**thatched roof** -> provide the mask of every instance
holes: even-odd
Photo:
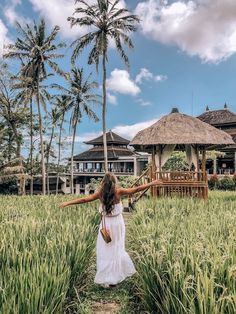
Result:
[[[227,109],[227,106],[225,109],[219,110],[208,110],[199,116],[197,118],[204,122],[208,123],[212,125],[218,125],[235,123],[236,125],[236,114]]]
[[[107,143],[107,145],[115,144],[116,145],[127,145],[129,144],[129,140],[125,139],[117,134],[113,132],[110,129],[110,131],[106,133]],[[103,135],[102,135],[98,137],[89,141],[84,142],[85,144],[94,145],[103,145]]]
[[[95,147],[82,153],[77,155],[73,157],[74,161],[103,161],[104,159],[104,150],[102,146],[100,147]],[[116,160],[120,157],[127,157],[135,155],[135,153],[129,149],[125,147],[114,147],[108,146],[108,159],[111,160]]]
[[[230,135],[223,131],[219,130],[212,126],[202,121],[197,118],[193,117],[183,114],[174,112],[170,114],[163,117],[158,121],[149,127],[139,132],[133,139],[129,144],[133,146],[137,149],[143,146],[155,145],[162,144],[197,144],[201,146],[216,145],[229,145],[234,143]]]

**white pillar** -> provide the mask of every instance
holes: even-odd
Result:
[[[214,159],[213,162],[213,174],[217,174],[217,159]]]
[[[80,184],[76,184],[75,186],[76,192],[75,190],[75,194],[78,194],[79,196],[80,192]]]
[[[137,169],[137,159],[138,158],[134,157],[134,169],[133,167],[134,171],[134,176],[138,176]]]

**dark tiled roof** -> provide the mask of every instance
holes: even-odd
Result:
[[[87,161],[104,160],[104,152],[103,147],[95,147],[75,156],[74,157],[74,161]],[[125,157],[132,156],[135,154],[130,149],[123,147],[125,148],[119,147],[108,147],[108,159],[111,160],[118,159],[118,157]]]
[[[208,111],[204,112],[204,113],[197,117],[198,118],[202,121],[212,125],[215,125],[227,123],[236,123],[236,114],[232,112],[227,109],[221,109],[223,110],[218,110]]]
[[[36,185],[42,185],[42,177],[34,177],[33,183]],[[56,176],[52,177],[49,176],[49,183],[52,184],[56,184],[57,182],[57,178]],[[59,184],[65,183],[65,182],[60,176],[59,179]],[[30,184],[29,182],[31,181],[28,181],[27,185],[31,185]]]
[[[129,140],[125,139],[122,137],[111,131],[110,131],[106,133],[107,143],[108,144],[112,144],[127,145],[129,144]],[[103,135],[102,135],[98,137],[89,141],[84,142],[85,144],[94,145],[103,145]]]

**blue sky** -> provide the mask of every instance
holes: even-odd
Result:
[[[126,68],[113,48],[109,49],[108,78],[108,86],[109,100],[107,114],[107,128],[112,129],[124,137],[131,138],[139,130],[149,125],[161,116],[169,113],[172,107],[178,107],[179,111],[187,114],[196,116],[204,112],[207,104],[212,110],[223,108],[225,101],[231,110],[236,112],[236,0],[218,0],[166,1],[156,0],[138,1],[132,0],[126,1],[122,0],[120,4],[137,13],[141,18],[141,23],[138,31],[132,36],[135,47],[133,51],[128,51],[130,62],[130,69]],[[70,29],[66,18],[73,12],[74,0],[0,0],[0,47],[9,41],[14,41],[16,34],[14,24],[16,19],[22,23],[38,20],[41,16],[46,19],[49,29],[56,24],[61,27],[60,38],[70,45],[72,40],[81,35],[81,29]],[[78,127],[77,136],[76,152],[82,151],[86,147],[80,142],[97,135],[101,130],[101,123],[92,123],[85,118]],[[78,59],[78,65],[84,67],[87,74],[93,72],[96,80],[101,84],[101,76],[96,74],[95,67],[86,65],[87,56],[86,52]],[[62,69],[69,70],[71,50],[67,48],[65,58],[60,62]],[[100,115],[100,108],[95,111]]]

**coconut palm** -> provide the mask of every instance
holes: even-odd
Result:
[[[53,107],[49,116],[50,117],[50,121],[51,127],[49,127],[50,131],[50,135],[49,140],[46,144],[45,154],[46,160],[46,167],[47,185],[47,191],[48,195],[50,194],[49,175],[49,160],[50,156],[53,156],[55,158],[53,153],[52,146],[52,142],[55,135],[55,130],[59,117],[58,113],[58,109],[59,108],[55,107],[54,108]]]
[[[19,103],[15,92],[12,87],[11,73],[8,71],[8,67],[4,64],[0,69],[0,116],[4,121],[7,128],[7,132],[9,137],[9,151],[8,162],[11,158],[11,150],[10,146],[14,147],[13,143],[16,142],[16,153],[15,151],[16,158],[21,158],[21,147],[23,138],[22,137],[22,132],[24,127],[27,123],[27,119],[29,118],[29,113],[27,109],[20,103]]]
[[[109,0],[97,0],[96,4],[90,5],[83,0],[75,0],[80,6],[75,9],[75,15],[78,14],[78,17],[69,17],[68,19],[71,23],[71,27],[76,26],[83,26],[90,27],[91,31],[86,34],[72,43],[74,50],[72,56],[72,63],[74,63],[79,54],[89,45],[92,44],[92,48],[89,54],[88,61],[89,64],[95,63],[97,70],[101,58],[102,59],[103,77],[103,103],[102,114],[104,153],[105,171],[108,172],[108,158],[107,154],[106,131],[106,64],[108,61],[108,51],[109,41],[114,40],[116,48],[121,57],[124,61],[126,65],[129,65],[129,61],[123,47],[123,43],[130,48],[133,48],[133,42],[127,34],[136,30],[136,25],[139,21],[139,18],[135,15],[131,14],[128,10],[120,7],[120,0],[111,1]]]
[[[62,136],[63,124],[65,119],[65,115],[68,110],[68,107],[70,102],[70,98],[66,95],[62,95],[64,94],[55,97],[55,106],[57,107],[58,111],[59,127],[58,147],[58,151],[57,168],[57,172],[56,191],[56,195],[58,194],[59,176],[59,170],[61,158],[61,142]]]
[[[70,132],[72,132],[72,142],[70,166],[71,166],[71,193],[74,194],[74,187],[73,178],[74,164],[73,160],[74,150],[75,137],[78,123],[80,123],[82,118],[84,114],[96,122],[100,120],[95,113],[91,108],[91,104],[96,104],[100,103],[100,96],[94,93],[94,89],[98,87],[98,84],[94,81],[91,80],[91,73],[85,80],[83,68],[73,67],[67,77],[68,88],[62,87],[54,83],[54,87],[57,87],[62,90],[69,98],[67,110],[71,110],[70,125]]]
[[[36,90],[36,98],[40,135],[41,153],[42,175],[42,192],[45,196],[46,188],[45,164],[44,153],[43,126],[42,120],[40,96],[40,81],[47,79],[47,70],[49,68],[58,74],[63,75],[63,73],[60,69],[54,59],[62,58],[64,54],[60,54],[56,51],[65,46],[63,43],[56,44],[56,39],[60,28],[56,25],[48,36],[46,34],[46,26],[43,18],[37,26],[35,22],[33,27],[30,27],[27,23],[24,29],[18,22],[17,27],[21,36],[16,39],[15,43],[8,46],[8,51],[4,56],[6,58],[17,59],[21,61],[21,76],[32,78],[32,83]]]
[[[12,88],[18,92],[16,96],[18,103],[23,104],[30,107],[30,133],[29,131],[30,138],[30,150],[29,154],[30,168],[30,173],[31,177],[30,184],[30,194],[33,195],[33,158],[34,144],[33,139],[35,131],[39,131],[39,126],[35,120],[35,116],[33,112],[33,103],[37,98],[37,89],[34,83],[33,77],[27,77],[19,73],[17,75],[12,77],[14,84],[13,82]],[[47,90],[48,86],[42,84],[45,78],[40,78],[40,84],[39,88],[40,96],[39,94],[40,103],[43,107],[46,113],[46,107],[47,101],[50,101],[51,97]]]

